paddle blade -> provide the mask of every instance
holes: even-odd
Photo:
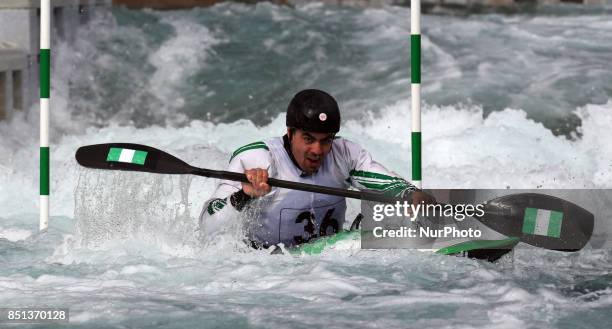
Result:
[[[485,212],[484,216],[476,218],[489,227],[509,237],[518,237],[521,241],[537,247],[562,251],[577,251],[584,247],[592,235],[594,224],[594,215],[588,211],[570,202],[552,196],[532,193],[526,193],[503,196],[485,203]]]
[[[191,173],[193,168],[189,165],[181,160],[167,153],[149,146],[127,143],[110,143],[108,144],[99,144],[80,147],[77,151],[75,156],[77,161],[80,165],[88,168],[112,170],[135,171],[165,174],[186,174]]]

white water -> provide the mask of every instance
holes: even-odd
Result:
[[[177,31],[146,58],[153,68],[125,71],[108,79],[115,84],[133,81],[138,94],[104,104],[105,84],[86,84],[87,79],[101,79],[96,70],[120,71],[125,68],[113,50],[89,49],[95,43],[79,41],[73,50],[61,44],[54,67],[58,77],[52,95],[51,215],[49,232],[38,234],[38,120],[36,107],[0,125],[0,304],[6,307],[29,306],[60,306],[70,308],[72,324],[88,328],[116,327],[120,328],[266,327],[291,328],[311,327],[468,328],[541,328],[608,327],[612,307],[610,251],[588,249],[575,254],[528,250],[518,250],[513,263],[490,264],[459,258],[423,254],[411,251],[347,251],[304,257],[281,256],[245,249],[238,238],[229,237],[217,245],[201,246],[196,241],[195,223],[204,202],[212,192],[216,181],[197,177],[160,176],[138,173],[95,172],[78,167],[73,154],[82,145],[109,142],[129,142],[150,145],[169,152],[195,166],[223,169],[233,149],[250,142],[282,134],[285,128],[281,111],[258,112],[265,120],[204,121],[207,116],[179,111],[185,103],[185,73],[208,65],[215,55],[214,47],[233,35],[190,23],[200,11],[160,14],[160,20]],[[427,188],[612,188],[612,100],[596,100],[564,110],[582,119],[574,139],[558,136],[530,117],[534,114],[519,107],[500,108],[485,117],[484,104],[428,102],[423,106],[424,183]],[[340,134],[365,146],[378,160],[405,177],[409,177],[409,96],[398,96],[393,85],[406,83],[399,77],[376,97],[352,101],[343,93],[343,109],[350,113]],[[257,6],[257,13],[273,16],[274,22],[283,22],[297,14],[312,19],[326,13],[339,21],[362,18],[372,24],[400,18],[390,9],[359,12],[313,7],[294,12],[272,6]],[[524,20],[532,23],[567,24],[567,17],[513,17],[486,16],[473,22],[448,17],[454,25],[470,30],[486,28],[484,21]],[[427,87],[447,91],[444,79],[462,76],[461,54],[442,54],[434,69],[445,77]],[[593,15],[578,15],[568,20],[595,29],[612,28]],[[282,36],[268,35],[266,44],[277,53],[291,48]],[[249,11],[250,6],[215,6],[218,17]],[[121,28],[127,37],[144,43],[153,35]],[[205,85],[196,90],[231,98],[232,92]],[[375,74],[384,61],[365,69],[350,68],[350,75]],[[386,29],[391,42],[406,30],[389,23]],[[68,80],[96,96],[69,93]],[[284,97],[260,96],[254,91],[251,96],[280,104],[289,101]],[[294,72],[316,70],[317,66],[304,59]],[[105,40],[109,37],[100,26],[88,36]],[[263,82],[251,82],[250,68],[242,68],[253,91]],[[424,50],[437,53],[438,41],[426,41]],[[71,67],[88,59],[92,59],[92,68]],[[494,82],[482,90],[495,94],[500,91]],[[350,202],[349,218],[358,211],[358,204]],[[441,17],[428,17],[441,23],[432,30],[446,28]],[[505,74],[496,72],[488,78],[500,82]],[[381,40],[365,44],[364,49],[378,48]],[[328,34],[311,36],[326,45]],[[478,70],[484,74],[493,68],[485,63]],[[113,109],[106,113],[92,113],[95,108]],[[200,38],[205,41],[192,47],[187,45]],[[555,92],[555,86],[542,86],[549,93]],[[576,75],[589,75],[587,69],[577,71]],[[554,72],[563,72],[563,64],[557,65]],[[120,44],[109,43],[111,48],[121,49]],[[148,114],[137,120],[144,108]],[[590,58],[588,46],[583,57]]]

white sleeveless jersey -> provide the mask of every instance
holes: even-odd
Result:
[[[284,180],[330,187],[368,189],[384,192],[391,196],[399,196],[407,190],[411,191],[417,189],[372,159],[369,153],[357,144],[339,137],[333,140],[331,152],[325,156],[319,169],[313,174],[305,174],[292,160],[284,144],[283,138],[279,137],[246,145],[236,150],[233,154],[227,170],[242,173],[247,169],[260,168],[268,168],[269,177]],[[346,202],[343,197],[273,187],[270,193],[250,203],[248,211],[242,210],[249,215],[244,218],[247,237],[256,244],[268,246],[282,243],[286,246],[296,245],[316,237],[332,234],[342,229],[345,220]],[[205,236],[214,234],[227,225],[227,221],[237,212],[230,203],[229,196],[241,189],[241,182],[221,181],[213,196],[205,205],[200,218],[200,227]]]

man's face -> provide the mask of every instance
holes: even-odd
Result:
[[[321,166],[323,159],[331,150],[332,144],[334,137],[334,133],[320,133],[308,132],[297,129],[292,133],[289,128],[287,132],[291,142],[291,151],[296,161],[302,170],[307,173],[312,174]]]

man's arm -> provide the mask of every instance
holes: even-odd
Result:
[[[248,205],[253,198],[267,194],[270,190],[270,186],[264,181],[267,181],[267,170],[258,168],[269,168],[271,165],[271,157],[267,148],[263,142],[249,144],[242,147],[233,153],[229,164],[226,170],[241,173],[245,173],[251,183],[244,183],[224,180],[220,181],[215,191],[209,200],[205,203],[200,215],[200,229],[204,235],[208,235],[213,234],[229,226],[231,220]]]
[[[343,140],[346,151],[351,160],[351,169],[349,173],[349,177],[351,185],[356,188],[361,190],[365,189],[380,192],[392,197],[398,197],[404,199],[408,199],[415,203],[426,202],[424,203],[436,202],[433,198],[416,187],[395,173],[389,170],[381,164],[374,160],[369,152],[359,145],[353,142],[347,140]]]

